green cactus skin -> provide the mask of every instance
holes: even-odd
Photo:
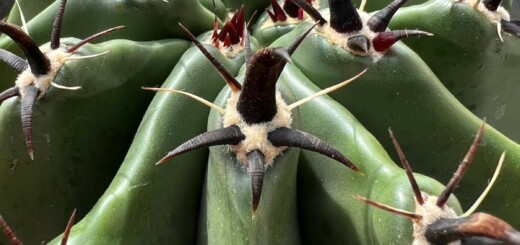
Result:
[[[368,57],[355,56],[335,46],[331,46],[328,40],[316,35],[310,35],[293,57],[294,62],[310,80],[321,87],[327,87],[347,79],[359,70],[369,67],[369,71],[348,88],[330,95],[351,111],[366,128],[380,141],[387,151],[397,160],[392,144],[388,137],[387,127],[391,127],[396,132],[400,132],[399,140],[410,161],[416,163],[413,168],[419,173],[423,173],[440,181],[446,183],[467,149],[481,121],[455,99],[420,58],[411,49],[400,43],[395,44],[382,59],[375,63]],[[513,226],[520,226],[514,207],[520,205],[520,194],[515,186],[520,169],[520,149],[518,145],[489,126],[483,139],[484,143],[472,164],[478,166],[468,171],[460,186],[455,192],[463,207],[469,207],[483,190],[493,172],[500,155],[504,150],[508,154],[504,169],[496,184],[497,188],[491,191],[486,201],[482,204],[481,209],[503,218]],[[288,43],[307,28],[308,24],[303,24],[290,33],[277,40],[273,45],[283,45]]]
[[[84,219],[74,226],[69,239],[69,244],[193,244],[195,239],[202,181],[208,155],[207,151],[200,151],[176,158],[171,163],[159,166],[153,165],[165,154],[175,146],[206,129],[209,108],[183,95],[160,92],[155,96],[146,113],[125,159],[111,184],[95,206]],[[164,88],[171,88],[193,93],[212,101],[225,84],[213,67],[196,47],[191,47],[181,58],[163,85]],[[244,54],[240,55],[231,60],[226,58],[212,47],[210,51],[235,76],[244,61]],[[57,237],[51,244],[58,244],[61,238]],[[154,94],[149,91],[140,91],[145,94]],[[162,80],[154,80],[155,84]],[[206,39],[207,35],[200,39]]]
[[[405,41],[426,63],[449,90],[469,109],[479,117],[486,117],[488,123],[515,141],[520,143],[520,133],[517,129],[520,122],[520,114],[518,108],[520,99],[517,93],[520,88],[520,84],[516,70],[520,59],[520,40],[516,37],[502,32],[504,43],[499,40],[496,24],[490,22],[479,12],[466,3],[458,3],[446,0],[432,0],[421,6],[406,8],[400,11],[391,22],[391,28],[401,28],[405,26],[412,29],[417,28],[434,33],[434,37],[426,39],[411,39]]]
[[[380,10],[381,9],[390,3],[393,0],[367,0],[366,5],[364,11],[368,12]],[[418,5],[423,3],[427,1],[428,0],[409,0],[403,5],[405,6],[409,6]],[[362,0],[352,0],[352,1],[357,8],[359,8]]]
[[[266,169],[264,183],[260,203],[254,219],[252,215],[251,180],[246,167],[242,166],[228,149],[228,145],[210,148],[210,154],[204,187],[199,227],[199,244],[299,244],[300,236],[298,226],[296,198],[296,172],[299,153],[299,149],[290,149],[275,159],[272,166]],[[212,111],[208,121],[208,131],[222,127],[222,119],[219,113]],[[231,91],[226,87],[217,98],[215,104],[224,106]],[[287,87],[279,89],[285,97],[286,102],[294,101],[295,96]],[[298,127],[298,115],[293,114],[293,128]]]
[[[18,0],[18,4],[19,3],[24,15],[25,21],[29,21],[35,16],[54,2],[56,0],[41,0],[37,1],[23,0]],[[19,9],[16,5],[16,2],[9,13],[6,22],[14,24],[22,27],[22,23]]]
[[[300,120],[300,129],[321,138],[328,139],[328,142],[343,152],[363,171],[366,176],[356,174],[331,160],[307,151],[301,151],[298,170],[298,201],[299,217],[302,240],[304,244],[411,244],[413,232],[411,222],[404,218],[369,206],[353,198],[355,194],[367,196],[371,199],[405,210],[415,211],[415,204],[411,188],[404,171],[393,162],[378,141],[341,105],[328,96],[322,96],[311,101],[299,108],[300,118],[313,118],[313,120]],[[288,64],[279,81],[292,89],[299,99],[306,97],[319,91],[318,87],[305,77],[297,67]],[[431,195],[437,195],[445,188],[433,179],[416,174],[422,190]],[[460,206],[453,196],[448,206],[460,213]]]
[[[20,121],[20,101],[15,98],[5,101],[0,108],[0,141],[2,145],[0,152],[0,210],[20,236],[28,243],[37,244],[44,240],[48,240],[63,231],[63,222],[67,220],[73,208],[78,208],[78,217],[82,217],[93,206],[110,182],[118,168],[117,162],[122,160],[131,142],[133,135],[152,96],[139,90],[140,86],[163,81],[189,44],[184,40],[167,40],[152,42],[134,42],[126,40],[114,40],[95,45],[86,45],[77,52],[82,55],[95,54],[110,50],[111,52],[102,57],[68,62],[64,65],[54,81],[59,84],[73,86],[81,85],[82,89],[75,91],[60,90],[52,87],[36,105],[33,123],[35,161],[30,160],[26,149]],[[77,43],[78,39],[64,39],[64,43]]]
[[[63,22],[62,37],[70,37],[83,38],[106,29],[121,25],[127,26],[122,30],[111,34],[109,39],[121,38],[137,41],[147,41],[171,38],[185,37],[184,33],[180,30],[177,23],[181,21],[196,35],[208,30],[213,26],[214,14],[209,10],[203,7],[198,1],[190,0],[173,0],[166,2],[159,0],[133,0],[119,1],[91,0],[87,1],[79,0],[68,0]],[[48,42],[51,32],[54,19],[59,5],[58,0],[31,20],[27,26],[31,37],[38,45]],[[12,84],[5,84],[5,80],[10,81],[15,78],[15,73],[3,63],[0,66],[0,71],[4,79],[0,85],[2,91]],[[14,52],[20,52],[10,39],[4,37],[0,42],[0,48],[4,48]],[[107,40],[102,38],[98,41]]]

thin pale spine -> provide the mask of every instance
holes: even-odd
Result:
[[[64,232],[64,234],[62,238],[61,245],[66,245],[68,241],[69,236],[73,225],[74,225],[76,214],[76,209],[74,209],[72,214],[71,217],[70,217]]]
[[[26,90],[24,95],[21,99],[21,114],[22,128],[27,149],[31,160],[34,160],[33,149],[33,145],[32,138],[33,140],[32,129],[32,123],[33,107],[38,96],[39,91],[40,90],[33,85],[29,85]]]
[[[465,217],[471,215],[479,206],[485,198],[491,189],[498,178],[499,175],[503,165],[506,153],[504,152],[503,152],[499,160],[498,164],[492,177],[484,191],[482,193],[472,206],[463,214],[459,217]]]
[[[382,210],[388,211],[388,212],[400,215],[411,220],[418,221],[422,220],[422,216],[418,214],[411,212],[399,209],[389,206],[388,205],[373,201],[365,197],[358,195],[353,196],[358,200],[366,203]]]
[[[361,0],[360,7],[357,9],[361,12],[364,12],[364,9],[366,5],[367,1],[368,0]]]
[[[247,28],[245,28],[244,33],[245,31],[244,35],[245,43],[244,42],[245,52],[245,61],[246,67],[248,67],[250,62],[251,58],[253,55],[250,42],[250,38],[249,33],[247,30]]]
[[[10,37],[22,50],[28,61],[28,63],[31,69],[31,73],[36,76],[46,75],[50,71],[51,67],[49,59],[45,56],[33,40],[21,29],[19,27],[2,21],[0,24],[0,31]]]
[[[20,19],[22,24],[22,28],[27,35],[29,35],[29,30],[28,32],[27,24],[24,13],[23,12],[18,0],[15,0],[16,5],[20,15]]]
[[[52,82],[51,81],[51,85],[54,87],[58,88],[59,89],[68,90],[75,91],[73,90],[78,90],[82,88],[81,86],[74,86],[72,87],[60,85],[56,83]]]
[[[364,74],[365,74],[368,69],[369,68],[367,68],[353,77],[347,80],[319,91],[314,94],[300,100],[288,106],[289,110],[292,110],[299,106],[300,106],[312,100],[313,99],[326,94],[330,93],[339,89],[351,83]]]
[[[163,88],[162,88],[142,87],[143,90],[156,91],[160,91],[176,93],[184,95],[194,99],[207,106],[217,111],[221,114],[224,114],[225,110],[222,108],[201,97],[198,96],[187,92],[173,89]]]
[[[256,150],[247,154],[248,164],[248,172],[250,176],[251,181],[252,195],[252,207],[253,217],[255,217],[258,206],[260,202],[263,184],[265,172],[264,155],[260,151]]]
[[[497,29],[497,33],[501,42],[505,42],[504,41],[502,34],[502,26],[501,21],[494,21],[495,24]]]
[[[70,53],[75,53],[77,50],[78,49],[87,43],[91,42],[110,33],[124,28],[124,26],[117,26],[100,32],[90,36],[84,39],[73,46],[67,49],[67,52]]]
[[[475,0],[472,7],[475,9],[477,9],[482,0]],[[458,0],[460,1],[462,0]]]
[[[395,149],[399,156],[401,164],[405,170],[407,176],[413,191],[416,200],[420,205],[424,205],[424,201],[422,197],[421,192],[418,185],[413,173],[412,169],[406,157],[392,131],[390,128],[388,128],[389,134]]]
[[[14,69],[19,73],[21,73],[26,70],[29,66],[28,62],[20,57],[4,49],[0,49],[0,60],[7,64],[9,66]]]
[[[61,63],[64,63],[68,61],[73,61],[87,59],[93,58],[105,55],[111,52],[108,50],[101,53],[91,55],[79,56],[71,56],[65,57],[60,60]]]
[[[394,0],[392,2],[372,16],[370,18],[367,22],[367,25],[370,29],[371,30],[375,32],[382,32],[386,30],[391,19],[400,7],[408,1],[409,0]]]
[[[64,12],[67,2],[67,0],[61,0],[53,25],[50,42],[50,47],[53,51],[54,50],[58,49],[60,46],[60,42],[61,32],[63,20]]]
[[[203,133],[187,141],[168,153],[168,154],[156,163],[156,165],[159,164],[164,163],[177,156],[190,151],[201,148],[219,145],[229,145],[227,144],[236,145],[246,138],[245,137],[240,130],[239,126],[233,125],[232,126],[211,131]]]
[[[483,123],[482,123],[474,140],[468,151],[460,164],[457,170],[446,186],[445,190],[439,195],[437,202],[437,206],[442,208],[447,201],[449,197],[456,187],[464,175],[470,163],[471,163],[475,156],[482,139],[484,128],[486,124],[484,119]]]
[[[361,173],[359,169],[348,159],[338,150],[326,142],[310,134],[294,129],[282,127],[275,130],[269,133],[267,138],[274,146],[279,147],[296,147],[318,153],[328,157],[337,161],[356,172]]]
[[[241,90],[241,85],[224,67],[204,46],[187,28],[180,23],[179,24],[179,25],[183,31],[187,34],[190,39],[199,49],[204,55],[213,65],[217,70],[222,77],[226,82],[233,92],[237,92]]]

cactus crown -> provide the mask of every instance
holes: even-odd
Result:
[[[213,27],[213,33],[209,42],[211,43],[223,53],[226,57],[231,58],[235,57],[244,47],[245,28],[244,15],[244,8],[243,5],[240,9],[233,14],[230,20],[226,21],[222,29],[219,30],[217,18],[216,14]]]
[[[224,110],[215,105],[209,105],[223,114],[223,128],[201,134],[182,144],[162,158],[157,164],[163,163],[179,155],[199,148],[220,145],[230,145],[239,162],[248,168],[251,178],[253,215],[255,213],[259,203],[265,169],[272,164],[275,158],[279,155],[288,147],[297,147],[317,152],[336,160],[353,170],[359,172],[358,168],[336,149],[327,143],[307,133],[291,128],[292,118],[291,110],[312,98],[308,98],[288,106],[276,90],[276,83],[286,63],[291,61],[290,57],[315,25],[310,28],[286,49],[280,48],[264,48],[251,55],[248,38],[246,36],[246,63],[247,69],[243,86],[234,78],[225,69],[184,26],[180,25],[194,43],[216,68],[233,91]],[[144,88],[149,90],[174,92],[186,94],[180,91],[164,89]],[[332,89],[336,89],[347,84],[361,74]],[[202,102],[202,99],[193,95],[188,95]],[[315,96],[332,91],[330,89]],[[212,104],[205,100],[204,104]]]

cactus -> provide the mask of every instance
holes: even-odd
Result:
[[[20,0],[22,12],[26,8],[27,29],[21,27],[20,13],[15,5],[8,19],[0,23],[0,73],[2,77],[0,100],[0,195],[0,225],[5,235],[0,244],[40,243],[63,244],[443,244],[454,242],[465,244],[520,244],[520,212],[520,189],[516,188],[520,172],[520,153],[517,109],[515,64],[520,48],[518,21],[511,19],[499,0],[395,0],[391,1],[311,0],[188,0],[100,1],[63,0],[43,1],[36,6]],[[121,29],[99,39],[93,39],[117,29]],[[63,226],[73,211],[63,235]],[[456,174],[450,177],[460,161]]]

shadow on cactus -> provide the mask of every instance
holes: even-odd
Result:
[[[23,242],[17,237],[15,233],[3,218],[0,214],[0,228],[2,229],[5,236],[12,245],[23,245]],[[65,229],[63,236],[61,240],[61,245],[65,245],[67,244],[70,233],[71,230],[74,224],[76,215],[76,210],[74,210],[70,217]]]
[[[15,86],[6,90],[0,94],[0,103],[12,97],[20,96],[22,128],[29,156],[33,159],[32,130],[32,119],[33,107],[36,101],[42,98],[51,86],[61,89],[72,90],[80,89],[82,87],[68,87],[57,84],[53,82],[63,64],[68,61],[77,60],[96,57],[108,53],[109,51],[95,55],[87,56],[72,56],[79,48],[87,43],[111,32],[123,28],[122,26],[112,28],[93,35],[71,46],[67,46],[59,42],[60,38],[63,16],[67,0],[62,0],[54,21],[50,44],[38,48],[36,44],[26,32],[19,27],[5,22],[0,22],[0,31],[10,37],[22,50],[27,60],[25,60],[6,50],[0,49],[0,59],[18,72],[19,76],[15,82]]]
[[[259,205],[266,168],[272,165],[275,158],[281,154],[289,147],[296,147],[316,152],[336,160],[356,172],[360,172],[358,168],[339,151],[324,141],[310,134],[291,128],[292,118],[291,110],[316,97],[337,89],[347,84],[363,74],[366,70],[351,79],[289,105],[285,103],[280,94],[276,89],[276,83],[286,63],[291,61],[290,56],[308,34],[316,26],[314,25],[305,32],[286,49],[280,48],[264,48],[252,54],[249,44],[247,32],[245,37],[246,53],[246,65],[247,69],[243,86],[232,76],[222,66],[182,24],[182,28],[216,68],[232,90],[231,96],[228,100],[226,107],[222,108],[194,95],[184,93],[176,90],[144,88],[148,90],[167,91],[185,94],[200,101],[221,113],[223,117],[223,128],[203,133],[182,144],[162,158],[157,164],[163,163],[179,155],[199,148],[220,145],[230,145],[230,150],[235,154],[238,161],[247,168],[251,179],[252,197],[252,211],[254,216]]]
[[[416,208],[415,212],[410,212],[394,208],[368,199],[358,195],[354,196],[359,200],[381,209],[403,216],[412,220],[414,229],[414,239],[413,244],[447,244],[453,242],[459,241],[463,244],[493,244],[497,243],[516,244],[520,244],[520,233],[504,221],[489,214],[479,212],[474,213],[489,191],[497,178],[505,157],[505,152],[502,155],[494,175],[487,187],[471,208],[467,210],[464,214],[457,216],[454,210],[445,205],[449,197],[459,183],[477,152],[478,147],[481,142],[485,125],[485,121],[481,126],[473,142],[457,170],[453,175],[443,192],[438,196],[432,196],[421,192],[415,179],[411,168],[402,150],[390,129],[389,130],[390,136],[405,170],[414,193],[416,204]]]

